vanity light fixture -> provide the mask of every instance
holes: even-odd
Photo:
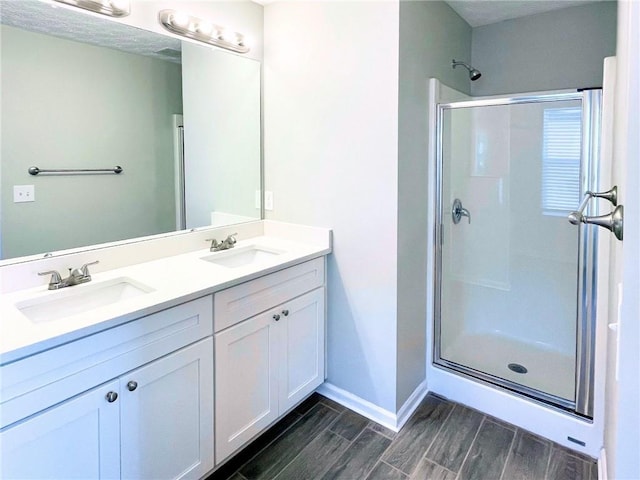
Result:
[[[244,42],[244,36],[239,33],[230,31],[222,27],[202,19],[174,10],[166,9],[159,12],[159,21],[164,28],[173,33],[179,35],[239,53],[247,53],[249,49]]]
[[[129,0],[55,0],[55,1],[87,10],[98,13],[114,17],[124,17],[130,14],[130,4]]]

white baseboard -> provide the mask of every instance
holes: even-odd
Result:
[[[427,383],[426,378],[413,392],[398,411],[396,420],[397,430],[401,429],[418,407],[428,392]]]
[[[608,480],[607,467],[607,463],[606,452],[604,448],[602,448],[599,456],[597,466],[598,464],[598,476],[597,480]]]
[[[317,390],[317,392],[342,405],[385,427],[397,432],[396,423],[396,415],[393,413],[355,395],[330,383],[324,382]]]
[[[400,409],[397,414],[382,408],[362,398],[336,386],[328,382],[323,383],[317,390],[317,392],[357,413],[397,433],[410,417],[428,392],[426,380],[417,387]]]

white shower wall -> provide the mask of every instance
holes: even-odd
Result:
[[[442,326],[443,353],[449,344],[466,335],[498,335],[517,342],[556,352],[563,356],[574,356],[576,347],[577,245],[577,229],[568,223],[565,217],[544,214],[541,206],[542,150],[542,126],[543,112],[550,104],[521,105],[452,110],[445,112],[445,134],[449,137],[443,139],[443,197],[444,218]],[[450,218],[451,204],[458,197],[471,214],[471,224],[464,218],[455,226]],[[552,107],[568,106],[554,103]]]

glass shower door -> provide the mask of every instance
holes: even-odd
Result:
[[[567,222],[567,215],[577,208],[591,174],[586,162],[585,135],[582,94],[545,96],[543,101],[513,103],[508,100],[469,102],[439,106],[439,171],[438,268],[439,278],[436,311],[436,363],[489,382],[568,408],[575,408],[578,377],[585,361],[579,342],[584,341],[581,319],[579,266],[582,252],[580,229]]]

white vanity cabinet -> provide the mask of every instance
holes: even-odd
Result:
[[[116,478],[139,479],[200,478],[213,468],[213,370],[212,305],[210,295],[81,339],[1,367],[0,444],[0,478],[84,478]]]
[[[118,389],[117,380],[96,388],[51,408],[16,425],[0,432],[0,446],[2,453],[0,464],[0,478],[9,479],[72,479],[116,479],[120,477],[119,409],[118,405],[107,402],[106,395]]]
[[[120,412],[121,478],[126,479],[174,479],[199,478],[213,467],[212,451],[213,403],[213,366],[211,361],[213,342],[210,337],[120,377]]]
[[[214,295],[215,353],[215,412],[216,464],[221,463],[312,392],[324,381],[325,363],[325,317],[324,258],[319,258],[219,292]]]

